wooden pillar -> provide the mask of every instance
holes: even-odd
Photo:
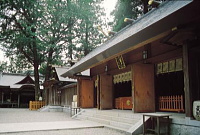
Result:
[[[97,75],[97,107],[100,111],[100,82],[99,75]]]
[[[52,88],[50,86],[49,90],[48,99],[48,104],[51,105],[52,103]]]
[[[4,92],[2,92],[2,104],[4,101]]]
[[[52,90],[53,94],[53,105],[55,105],[56,96],[55,98],[56,93],[54,89],[54,87],[52,87],[53,92]]]
[[[53,105],[53,98],[52,85],[49,90],[50,91],[49,98],[50,99],[49,104],[52,105]]]
[[[20,93],[18,93],[18,109],[20,106]]]
[[[45,93],[44,97],[45,95],[45,105],[48,105],[48,90],[45,86],[44,92],[45,90],[44,94]]]
[[[189,75],[189,53],[188,55],[189,51],[188,46],[186,43],[184,46],[183,44],[183,63],[184,79],[184,84],[185,100],[185,111],[186,117],[192,117],[192,108],[191,95],[190,90]]]
[[[79,108],[81,104],[80,101],[80,79],[78,79],[77,82],[77,94],[76,92],[77,96],[77,105]]]
[[[10,93],[10,102],[12,102],[12,93]]]

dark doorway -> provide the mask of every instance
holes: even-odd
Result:
[[[155,83],[156,99],[156,110],[160,111],[159,110],[159,97],[163,96],[167,97],[174,96],[180,96],[184,97],[184,76],[183,71],[175,71],[177,72],[172,72],[161,74],[156,75],[155,79]]]
[[[183,95],[184,93],[184,80],[183,71],[177,71],[179,72],[174,72],[162,74],[157,75],[156,78],[156,94],[160,96],[164,96],[179,95]]]
[[[20,102],[19,100],[20,104],[20,108],[28,108],[29,106],[29,102],[31,101],[35,101],[35,91],[33,86],[24,86],[26,87],[22,87],[19,91],[20,98],[19,96],[19,98]]]
[[[113,92],[114,96],[113,100],[114,104],[113,104],[114,106],[113,107],[117,109],[132,109],[133,105],[132,104],[132,91],[131,87],[132,89],[131,85],[132,87],[131,81],[126,81],[128,82],[123,82],[114,84],[114,90]]]
[[[132,92],[131,87],[132,86],[131,81],[127,81],[129,82],[125,82],[114,84],[114,98],[123,97],[131,97],[132,96]]]

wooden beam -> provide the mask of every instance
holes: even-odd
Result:
[[[91,76],[79,75],[75,75],[72,77],[70,78],[77,79],[81,79],[88,80],[92,80],[92,77]]]

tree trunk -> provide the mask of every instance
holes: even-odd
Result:
[[[36,37],[34,35],[33,38],[34,39],[33,42],[33,57],[34,57],[33,61],[34,71],[35,85],[35,99],[36,101],[40,98],[38,97],[41,96],[40,92],[39,77],[39,73],[38,68],[39,66],[38,53],[36,41]],[[36,30],[37,29],[32,29],[32,32],[35,32]]]
[[[40,98],[38,97],[41,96],[40,90],[39,79],[39,75],[38,68],[39,66],[37,62],[35,62],[34,65],[34,70],[35,84],[35,99],[36,101]]]
[[[143,4],[144,9],[143,7],[143,12],[145,15],[148,11],[148,1],[150,0],[142,0]]]
[[[68,42],[69,44],[68,49],[68,53],[70,60],[70,65],[72,66],[75,64],[72,62],[73,58],[73,49],[72,36],[72,31],[70,26],[69,28],[68,32],[69,30],[69,34],[70,36],[68,38]],[[71,17],[69,20],[69,25],[71,22]]]
[[[50,48],[47,59],[47,64],[45,77],[45,81],[49,80],[51,76],[51,73],[50,75],[51,71],[51,67],[53,56],[53,50],[54,49]]]
[[[86,42],[84,46],[84,56],[86,56],[89,52],[89,44],[88,40],[89,36],[88,29],[88,21],[87,23],[88,19],[86,19],[86,29],[85,36],[86,34],[85,40]]]

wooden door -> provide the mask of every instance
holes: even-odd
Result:
[[[94,89],[93,91],[94,87],[93,84],[93,80],[81,80],[80,91],[80,107],[85,108],[90,108],[94,107]]]
[[[100,78],[100,109],[112,109],[113,107],[113,97],[112,82],[112,76],[110,75],[101,75]]]
[[[134,112],[154,112],[155,110],[155,98],[154,81],[154,65],[152,64],[136,64],[134,65],[133,66],[133,73],[134,91]]]

